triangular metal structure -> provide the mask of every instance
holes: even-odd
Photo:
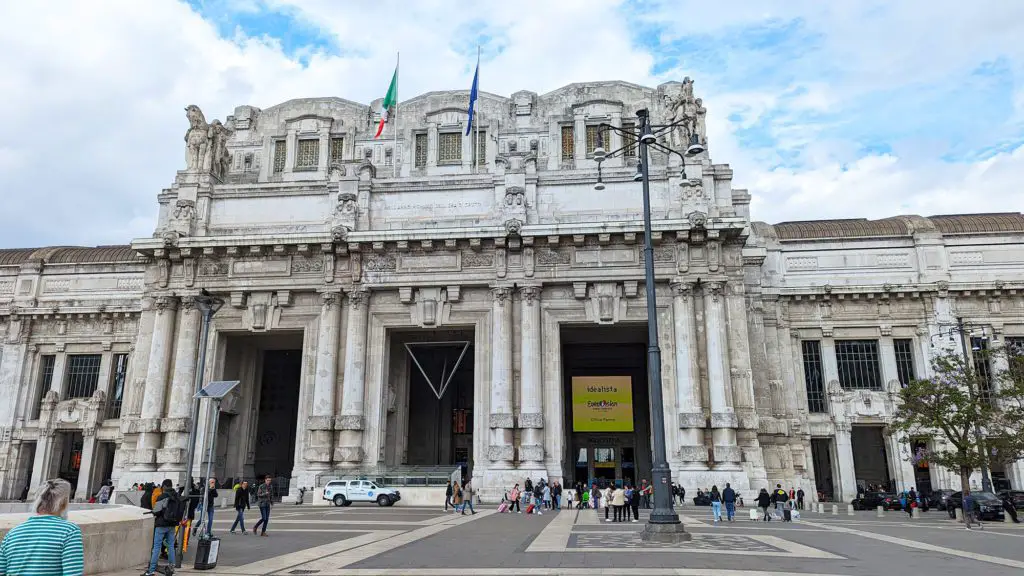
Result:
[[[440,341],[436,342],[410,342],[404,343],[407,352],[431,388],[438,400],[442,398],[467,351],[470,343],[469,341]],[[449,371],[447,369],[447,357],[441,372],[439,386],[434,384],[434,380],[426,371],[413,351],[413,346],[421,348],[438,348],[443,346],[454,347],[461,347],[458,357]]]

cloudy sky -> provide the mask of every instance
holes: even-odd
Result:
[[[519,0],[515,2],[422,0],[145,0],[0,2],[0,247],[121,243],[153,233],[157,195],[184,165],[185,104],[199,104],[209,119],[225,117],[240,103],[266,107],[296,97],[339,96],[364,103],[383,96],[397,50],[402,52],[401,98],[439,89],[468,89],[477,45],[483,46],[481,89],[504,96],[522,88],[542,93],[572,82],[619,79],[650,85],[691,75],[708,109],[709,144],[713,160],[733,165],[736,185],[752,191],[754,218],[767,221],[1024,210],[1024,2],[1009,0],[901,0],[896,2],[867,0]]]

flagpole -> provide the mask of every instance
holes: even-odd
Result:
[[[476,133],[474,156],[475,161],[474,170],[475,174],[479,172],[479,150],[480,152],[479,143],[479,121],[474,117]],[[477,90],[476,100],[479,101],[479,74],[480,52],[480,47],[478,44],[478,59],[475,74],[476,78]],[[476,102],[473,102],[474,108],[476,107]],[[476,110],[474,116],[478,115]]]
[[[398,88],[398,80],[400,60],[400,52],[396,52],[395,90],[395,129],[394,140],[393,163],[393,176],[397,178],[398,164],[400,156],[398,145],[398,111],[399,107]]]

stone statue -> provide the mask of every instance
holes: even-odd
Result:
[[[209,142],[208,138],[209,128],[204,115],[198,106],[190,105],[185,108],[187,118],[189,122],[189,128],[185,135],[186,149],[186,169],[191,172],[200,171],[207,153]]]
[[[700,142],[704,143],[704,126],[703,115],[705,111],[702,106],[702,100],[694,98],[692,78],[686,77],[678,94],[674,96],[666,94],[664,98],[668,124],[679,122],[682,123],[670,132],[668,140],[670,146],[676,149],[683,149],[689,145],[691,136],[696,134]]]
[[[220,178],[224,177],[229,169],[230,161],[230,156],[227,151],[227,141],[230,137],[231,132],[218,120],[214,120],[209,126],[207,138],[208,142],[202,168],[204,172],[211,173]]]

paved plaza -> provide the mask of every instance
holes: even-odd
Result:
[[[712,525],[708,508],[684,507],[680,515],[693,540],[680,545],[644,543],[639,536],[647,514],[642,510],[640,523],[607,523],[593,510],[552,512],[542,515],[498,514],[490,507],[480,507],[477,515],[455,515],[428,508],[318,508],[284,506],[275,507],[268,538],[228,534],[234,511],[220,509],[214,522],[215,532],[222,537],[218,568],[206,574],[311,576],[428,575],[459,574],[512,576],[518,574],[630,574],[714,576],[795,575],[879,575],[911,573],[933,576],[972,574],[1001,575],[1020,574],[1024,567],[1024,525],[987,523],[984,530],[967,531],[943,512],[933,511],[916,520],[895,511],[880,519],[868,512],[837,516],[807,512],[798,523],[751,522],[746,508],[738,510],[742,518],[730,524]],[[182,572],[192,572],[190,558]]]

